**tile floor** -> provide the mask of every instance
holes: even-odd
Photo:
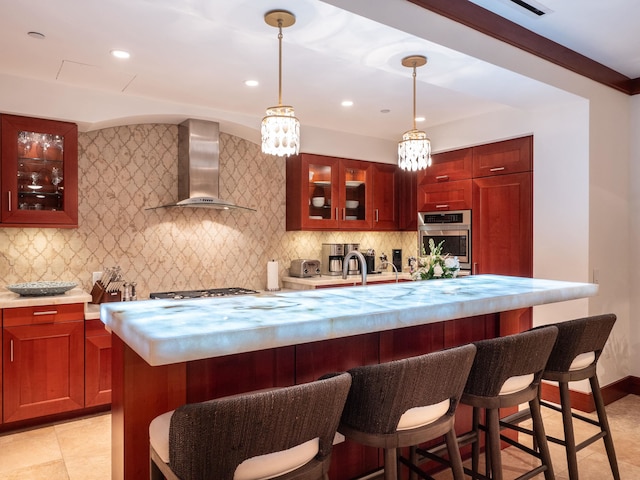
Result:
[[[0,480],[110,480],[110,413],[99,415],[22,432],[0,436]],[[640,478],[640,396],[630,395],[609,405],[607,409],[615,443],[622,480],[635,480]],[[602,440],[579,452],[580,480],[607,480],[612,478]],[[512,479],[520,475],[527,460],[517,449],[509,448],[503,451],[503,460],[505,467],[505,480]],[[566,463],[562,446],[550,445],[557,480],[567,480]],[[561,436],[562,429],[560,415],[547,409],[543,409],[545,428],[550,435]],[[579,441],[596,427],[583,427],[576,424],[576,434]],[[436,475],[436,480],[447,480],[452,477],[448,471]],[[535,477],[542,479],[542,474]]]

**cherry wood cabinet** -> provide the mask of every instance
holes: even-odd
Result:
[[[473,148],[473,176],[474,178],[508,174],[532,171],[533,167],[533,136],[527,136],[514,139],[487,144]]]
[[[531,172],[513,174],[474,179],[473,183],[472,236],[472,257],[474,274],[486,273],[531,277],[533,273],[533,184]]]
[[[423,212],[452,211],[450,210],[463,210],[472,208],[472,179],[447,182],[445,183],[435,183],[418,186],[418,211]]]
[[[372,164],[367,162],[310,154],[301,154],[287,159],[287,230],[367,230],[371,228],[373,218],[372,195]]]
[[[287,158],[286,177],[287,206],[286,221],[287,230],[347,230],[370,231],[394,231],[398,230],[401,209],[398,194],[398,168],[394,165],[309,154],[302,154]]]
[[[399,171],[398,167],[391,164],[373,163],[372,181],[373,215],[373,222],[372,229],[378,231],[394,231],[398,229],[399,221],[399,204],[396,192],[396,176]]]
[[[85,407],[89,407],[110,404],[111,400],[112,356],[111,333],[107,331],[104,325],[101,321],[97,320],[86,320],[85,326]]]
[[[472,178],[473,152],[472,148],[461,149],[432,155],[432,165],[428,168],[419,172],[418,177],[419,185],[448,182],[468,179]]]
[[[15,227],[50,227],[67,228],[78,227],[78,155],[77,124],[9,115],[0,115],[1,178],[0,187],[0,226]]]
[[[418,182],[417,178],[418,172],[410,171],[405,171],[398,168],[396,176],[396,196],[398,204],[398,230],[403,231],[410,231],[415,232],[417,229],[417,200]]]
[[[69,304],[32,307],[9,308],[3,310],[3,421],[9,422],[84,408],[84,304]]]

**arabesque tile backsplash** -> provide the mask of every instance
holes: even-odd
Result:
[[[79,134],[79,227],[75,229],[0,228],[0,276],[5,284],[44,280],[60,280],[75,281],[88,292],[91,288],[91,272],[116,265],[120,265],[127,280],[138,282],[139,298],[147,297],[150,291],[237,286],[258,289],[266,288],[266,267],[269,260],[278,259],[281,277],[286,274],[291,258],[320,258],[321,243],[360,243],[361,248],[375,248],[377,254],[384,252],[391,256],[392,248],[403,248],[403,258],[416,253],[416,234],[407,232],[285,232],[285,160],[262,154],[258,145],[224,133],[220,133],[220,196],[241,205],[256,208],[256,212],[239,210],[225,211],[198,208],[145,210],[177,199],[177,125],[145,124],[116,127]]]

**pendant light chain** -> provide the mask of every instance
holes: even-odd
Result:
[[[279,72],[278,74],[279,78],[278,101],[278,105],[282,106],[282,42],[283,38],[282,29],[282,19],[278,19],[278,24],[279,32],[278,36],[279,44]]]
[[[416,76],[417,78],[416,69],[416,65],[414,60],[413,67],[413,75],[412,73],[413,81],[413,130],[416,130],[416,118],[417,114],[416,103],[416,91],[417,93],[416,84]]]

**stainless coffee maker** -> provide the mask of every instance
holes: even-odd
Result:
[[[349,260],[348,271],[348,275],[355,275],[360,273],[360,263],[358,259],[353,257]],[[352,250],[359,251],[359,243],[344,244],[344,256]]]
[[[346,252],[344,249],[344,244],[334,244],[324,243],[322,244],[321,261],[321,273],[324,275],[342,275],[343,262],[343,258]]]

